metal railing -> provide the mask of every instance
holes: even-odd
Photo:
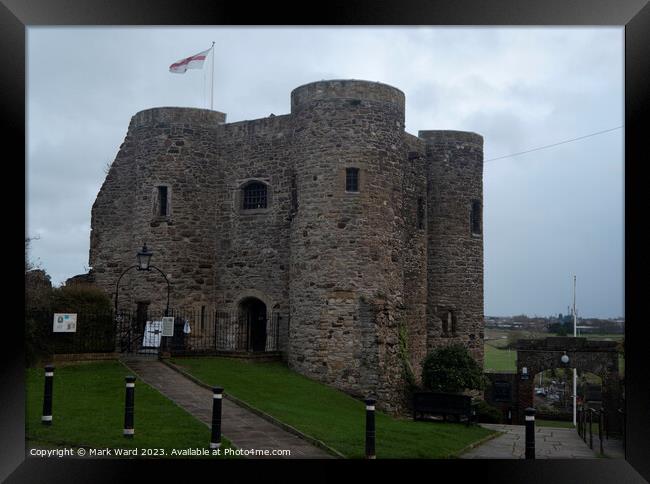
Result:
[[[115,351],[116,326],[114,322],[114,313],[110,311],[95,312],[83,311],[76,312],[76,330],[72,332],[54,332],[54,311],[46,310],[32,310],[25,313],[25,327],[27,344],[32,346],[34,350],[43,355],[62,354],[106,353]]]
[[[240,311],[222,311],[184,310],[170,310],[170,314],[174,319],[174,336],[169,339],[167,349],[173,354],[191,354],[241,352],[269,352],[280,351],[280,329],[281,315],[275,312],[257,317],[248,313]]]
[[[41,355],[93,353],[109,353],[146,354],[157,355],[163,351],[173,354],[211,354],[241,352],[275,352],[280,350],[280,332],[281,314],[274,312],[267,314],[255,314],[239,311],[207,311],[203,309],[176,309],[168,311],[174,324],[173,337],[162,337],[162,323],[163,313],[130,311],[77,312],[76,332],[54,332],[53,310],[28,311],[25,317],[27,345]]]
[[[599,451],[602,456],[604,453],[604,439],[609,439],[609,432],[607,418],[607,413],[604,407],[597,409],[582,405],[578,408],[577,421],[577,430],[579,435],[586,444],[587,442],[587,434],[589,434],[589,444],[590,449],[593,449],[593,428],[595,422],[598,427]]]

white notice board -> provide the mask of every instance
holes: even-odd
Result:
[[[162,336],[168,337],[172,337],[174,332],[174,317],[163,317],[162,320]]]
[[[77,313],[55,313],[53,320],[53,332],[76,332],[77,317]]]
[[[162,321],[147,321],[145,327],[143,338],[142,347],[145,348],[156,348],[160,347],[162,325]]]

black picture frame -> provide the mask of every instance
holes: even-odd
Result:
[[[643,204],[642,167],[647,161],[644,126],[648,122],[650,74],[650,7],[646,0],[517,0],[343,1],[297,5],[261,2],[253,7],[247,2],[159,0],[155,1],[43,0],[0,0],[0,54],[2,71],[0,75],[5,169],[16,168],[10,179],[20,197],[25,171],[20,161],[25,159],[25,51],[26,28],[31,26],[62,25],[400,25],[551,26],[625,26],[625,218],[629,223]],[[489,482],[601,483],[610,482],[642,482],[650,479],[650,421],[648,417],[650,386],[647,370],[645,322],[641,315],[645,268],[640,224],[625,223],[625,272],[627,437],[626,460],[516,461],[387,461],[285,462],[237,461],[218,467],[213,462],[184,461],[146,461],[51,459],[31,459],[24,462],[24,396],[23,331],[21,310],[7,297],[11,310],[5,319],[0,386],[0,478],[10,482],[115,482],[140,470],[139,479],[158,480],[179,469],[186,478],[204,471],[212,479],[222,478],[225,471],[241,480],[323,481],[347,473],[350,479],[373,480],[378,477],[417,479],[424,477],[460,480],[471,476]],[[25,217],[10,209],[5,211],[5,234],[13,234],[17,227],[25,227]],[[19,291],[18,259],[10,259],[5,276],[14,290]],[[5,238],[17,244],[17,236]],[[9,146],[16,151],[8,155]]]

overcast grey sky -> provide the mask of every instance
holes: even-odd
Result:
[[[209,107],[210,64],[182,75],[169,73],[169,64],[215,46],[214,109],[226,112],[228,123],[290,112],[290,91],[301,84],[326,79],[361,79],[386,83],[401,89],[406,95],[406,130],[449,129],[473,131],[483,135],[485,161],[624,125],[623,28],[440,28],[432,27],[382,28],[75,28],[29,27],[27,33],[27,236],[39,238],[32,243],[31,258],[50,274],[55,285],[87,270],[91,207],[105,176],[104,167],[115,158],[133,113],[155,106]],[[566,313],[572,297],[572,274],[578,274],[577,307],[580,316],[613,317],[624,316],[624,129],[521,155],[485,162],[484,179],[485,315]]]

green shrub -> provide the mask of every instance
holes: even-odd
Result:
[[[478,400],[476,408],[478,422],[485,423],[503,423],[503,415],[501,410],[489,404],[483,400]]]
[[[115,326],[112,316],[112,308],[110,300],[100,288],[87,284],[76,284],[48,290],[47,301],[39,300],[38,307],[35,303],[36,298],[31,299],[27,304],[25,318],[25,357],[27,366],[32,366],[52,358],[53,353],[77,353],[112,352],[115,348]],[[52,317],[53,313],[77,313],[77,331],[73,333],[52,333],[53,322]]]
[[[104,291],[95,286],[88,284],[74,284],[53,289],[51,299],[51,305],[54,312],[63,313],[105,313],[111,311],[111,301]]]
[[[461,392],[467,389],[482,390],[486,384],[486,380],[483,374],[483,370],[472,357],[467,349],[462,344],[455,344],[446,347],[440,348],[430,353],[424,360],[422,374],[422,384],[428,390],[455,393]]]
[[[43,311],[30,311],[26,313],[25,322],[25,362],[28,367],[34,366],[46,360],[50,361],[54,350],[52,339],[50,336],[51,328],[45,321],[44,314],[50,314]]]
[[[25,283],[25,362],[27,366],[32,366],[46,359],[50,359],[53,352],[52,340],[50,336],[51,329],[46,320],[50,310],[52,295],[52,286],[50,277],[44,270],[32,268],[32,264],[26,262]]]

